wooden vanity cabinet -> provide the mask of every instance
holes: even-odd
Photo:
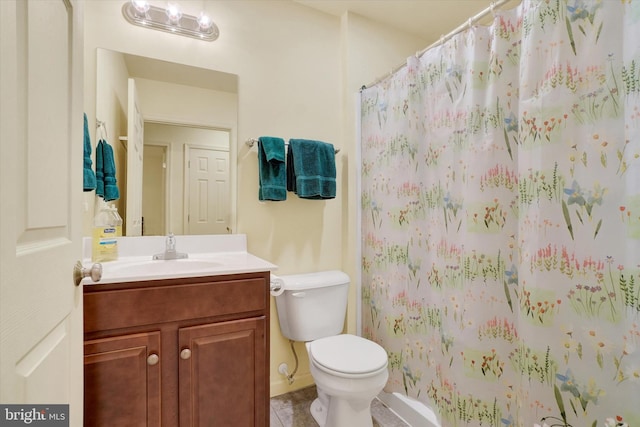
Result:
[[[84,286],[84,338],[85,426],[148,426],[181,427],[202,426],[265,427],[269,425],[269,272],[228,275]]]

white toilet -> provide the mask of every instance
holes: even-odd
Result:
[[[341,271],[324,271],[315,273],[281,276],[284,292],[276,297],[276,304],[281,330],[284,336],[293,341],[304,341],[309,355],[310,370],[316,384],[318,396],[311,405],[311,411],[314,418],[321,427],[372,427],[372,421],[370,407],[372,401],[383,388],[388,378],[387,364],[388,360],[386,351],[378,344],[366,339],[350,334],[341,334],[344,324],[348,297],[349,277]]]

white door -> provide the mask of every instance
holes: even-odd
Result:
[[[230,198],[229,167],[229,151],[201,147],[185,146],[188,171],[188,190],[187,194],[188,200],[185,204],[188,208],[186,219],[185,234],[220,234],[229,233]]]
[[[125,228],[127,236],[142,236],[142,199],[143,177],[143,155],[144,133],[144,119],[140,108],[134,79],[130,78],[128,81],[128,124],[127,147],[127,158],[126,209]]]
[[[0,394],[0,403],[5,404],[70,404],[70,426],[82,426],[83,392],[83,360],[82,289],[74,285],[72,278],[73,265],[81,256],[82,213],[83,85],[83,35],[81,3],[76,0],[0,0],[0,198]]]

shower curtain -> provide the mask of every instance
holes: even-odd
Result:
[[[386,391],[400,392],[425,403],[438,412],[443,426],[640,426],[640,41],[640,2],[636,0],[526,0],[515,9],[495,12],[491,27],[474,26],[418,57],[409,58],[407,65],[393,75],[361,93],[362,318],[363,335],[381,344],[388,351],[390,378]]]

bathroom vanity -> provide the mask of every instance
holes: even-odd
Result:
[[[133,272],[140,273],[148,262],[127,261],[104,265],[103,281],[84,285],[84,374],[85,392],[84,414],[86,426],[269,426],[269,292],[270,270],[273,265],[245,253],[227,253],[223,255],[200,256],[198,262],[156,261],[147,264],[157,273],[141,274],[138,280],[132,280]]]

